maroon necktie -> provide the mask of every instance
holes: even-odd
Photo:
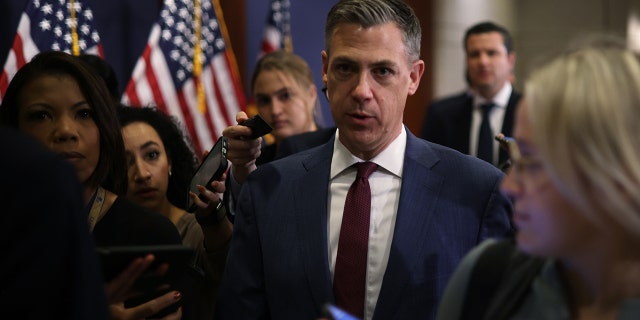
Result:
[[[333,289],[337,305],[353,315],[362,318],[364,314],[366,271],[371,204],[371,192],[368,179],[369,175],[377,169],[378,165],[371,162],[362,162],[354,164],[358,170],[356,179],[351,186],[346,198],[341,227],[334,273]]]

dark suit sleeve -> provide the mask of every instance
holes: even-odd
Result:
[[[237,203],[237,208],[234,225],[234,230],[221,287],[216,305],[216,319],[269,319],[269,313],[266,298],[263,273],[261,244],[254,213],[254,204],[252,196],[252,182],[248,179],[244,184]]]

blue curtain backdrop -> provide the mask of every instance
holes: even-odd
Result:
[[[94,12],[96,26],[101,37],[106,60],[112,65],[118,77],[120,90],[124,89],[134,66],[146,43],[151,26],[157,18],[162,4],[162,0],[91,0],[90,4]],[[291,0],[291,24],[294,52],[304,58],[312,68],[318,90],[322,89],[321,74],[321,51],[324,47],[324,28],[326,15],[336,1],[298,0]],[[245,60],[248,69],[243,79],[249,79],[256,61],[263,30],[267,17],[270,0],[245,0],[247,26],[245,39],[247,51],[244,57],[236,53],[236,58]],[[0,5],[0,64],[4,64],[12,44],[20,17],[29,0],[1,0]],[[326,100],[320,96],[324,126],[332,126],[333,122]],[[225,12],[225,19],[229,28],[234,18]],[[250,94],[248,84],[244,82],[246,95]]]

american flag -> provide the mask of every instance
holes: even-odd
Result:
[[[271,0],[270,9],[263,34],[260,53],[258,58],[262,57],[264,54],[282,49],[293,52],[290,23],[290,4],[289,0]]]
[[[146,46],[134,69],[122,99],[123,104],[135,106],[156,106],[179,120],[186,128],[197,149],[198,154],[212,147],[224,128],[235,123],[235,114],[245,108],[244,94],[239,80],[236,62],[230,48],[224,42],[226,31],[217,0],[165,0],[159,19],[153,26]]]
[[[77,55],[84,53],[97,55],[103,57],[102,48],[100,44],[100,38],[93,22],[93,12],[88,5],[86,0],[82,1],[76,0],[34,0],[29,2],[26,9],[22,14],[12,47],[8,55],[0,80],[0,102],[5,93],[9,83],[19,68],[28,62],[38,53],[42,51],[63,51]]]

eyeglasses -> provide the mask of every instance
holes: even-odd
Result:
[[[500,133],[494,137],[499,143],[501,148],[508,152],[509,158],[506,162],[500,165],[500,169],[504,172],[513,171],[515,180],[520,183],[524,183],[524,180],[535,182],[540,175],[543,165],[542,160],[538,158],[530,156],[523,156],[517,143],[514,138],[505,136],[504,134]]]

